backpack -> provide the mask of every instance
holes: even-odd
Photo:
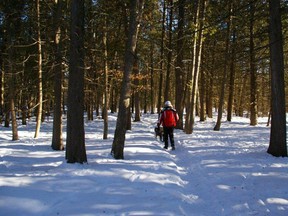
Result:
[[[176,115],[177,115],[175,111],[171,109],[166,109],[168,110],[164,110],[162,114],[163,126],[168,127],[175,127],[176,125],[177,120],[178,120]]]

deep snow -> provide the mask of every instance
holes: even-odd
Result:
[[[220,131],[213,131],[216,119],[209,119],[204,122],[196,122],[193,134],[188,135],[179,130],[175,130],[176,151],[163,150],[163,143],[154,138],[154,128],[157,115],[143,114],[141,122],[132,122],[132,131],[127,131],[124,153],[125,160],[115,160],[111,157],[110,153],[115,127],[116,115],[109,115],[109,136],[107,140],[103,140],[103,122],[100,118],[85,124],[88,164],[67,164],[65,160],[65,151],[54,151],[50,148],[52,133],[52,120],[47,121],[42,124],[39,139],[33,139],[35,125],[35,121],[30,120],[27,126],[19,125],[19,141],[12,141],[11,128],[0,127],[0,216],[11,216],[51,216],[55,215],[74,216],[118,215],[123,216],[141,215],[194,216],[271,215],[275,216],[288,215],[288,158],[277,158],[265,153],[268,147],[270,128],[266,126],[267,118],[259,118],[258,126],[249,126],[249,119],[237,117],[233,117],[232,122],[223,122]]]

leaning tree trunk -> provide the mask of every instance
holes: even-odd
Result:
[[[37,39],[38,57],[38,101],[37,99],[38,106],[36,124],[36,126],[34,138],[37,138],[39,134],[41,125],[42,116],[43,98],[42,79],[42,51],[41,38],[41,34],[40,27],[41,29],[40,20],[40,0],[37,0],[36,2],[37,20]]]
[[[62,62],[61,47],[61,26],[60,24],[62,12],[62,0],[55,0],[54,5],[55,3],[54,10],[54,29],[55,27],[54,38],[55,59],[54,72],[54,104],[53,127],[53,131],[52,142],[51,146],[53,150],[64,150],[64,146],[62,136],[62,65],[61,67]]]
[[[287,157],[286,129],[286,121],[285,98],[284,71],[283,45],[282,30],[281,21],[280,4],[280,0],[269,0],[270,14],[270,30],[269,34],[270,50],[271,74],[272,103],[271,129],[269,147],[267,151],[270,155],[277,156]]]
[[[188,73],[186,87],[187,91],[186,89],[187,94],[185,96],[187,97],[186,106],[185,126],[184,130],[186,134],[191,134],[193,129],[192,130],[192,125],[190,124],[191,120],[191,114],[192,104],[191,100],[192,96],[192,88],[194,80],[195,66],[196,52],[197,42],[196,37],[197,39],[197,31],[199,23],[198,18],[199,20],[199,0],[195,0],[197,1],[193,1],[194,10],[193,13],[194,14],[193,21],[193,25],[195,29],[194,28],[192,39],[193,46],[191,58],[192,59],[191,72]]]
[[[198,14],[197,22],[199,25],[197,24],[197,32],[195,35],[195,41],[194,45],[195,45],[194,51],[193,68],[192,78],[193,80],[192,85],[191,100],[190,98],[189,118],[187,128],[185,125],[185,132],[190,135],[193,131],[194,124],[195,118],[196,103],[198,94],[198,85],[199,75],[201,60],[202,51],[203,37],[203,21],[204,17],[206,0],[200,0],[198,3],[198,10],[197,14]]]
[[[67,130],[66,153],[66,159],[68,163],[83,163],[87,162],[87,159],[85,145],[84,118],[84,10],[84,0],[72,0],[71,7],[71,15],[70,52],[69,75],[68,91],[67,106],[68,104],[67,121]]]
[[[197,101],[199,97],[198,81],[199,79],[201,60],[202,54],[203,34],[203,21],[204,17],[206,0],[200,0],[199,3],[199,19],[198,17],[199,26],[196,42],[197,40],[196,51],[194,58],[195,58],[194,73],[192,89],[191,101],[190,118],[191,131],[188,131],[188,133],[192,133],[194,128],[195,118],[195,111],[197,107]]]
[[[115,159],[124,159],[124,148],[126,129],[128,118],[130,112],[129,107],[130,109],[130,97],[131,85],[130,76],[132,72],[137,41],[138,34],[139,30],[139,25],[141,21],[142,14],[144,2],[144,0],[130,0],[131,7],[130,12],[129,33],[126,47],[125,56],[124,74],[122,82],[121,93],[119,103],[119,109],[113,143],[112,146],[111,153]]]

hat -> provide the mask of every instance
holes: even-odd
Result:
[[[172,105],[170,101],[166,101],[165,103],[165,107],[172,107]]]

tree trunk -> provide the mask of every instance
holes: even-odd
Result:
[[[270,29],[269,35],[270,51],[271,75],[272,102],[271,130],[270,135],[270,140],[269,147],[267,151],[270,155],[277,156],[287,157],[286,129],[286,120],[285,101],[284,68],[283,47],[282,28],[281,19],[280,4],[280,0],[269,0],[270,16],[270,21],[269,25]]]
[[[10,118],[11,116],[12,132],[12,140],[14,141],[19,139],[18,134],[17,121],[16,117],[15,102],[15,93],[16,85],[15,87],[16,75],[16,63],[15,52],[16,54],[15,48],[16,39],[20,33],[19,32],[19,26],[21,17],[18,5],[14,5],[17,6],[13,10],[9,16],[7,14],[7,27],[10,31],[7,32],[7,41],[8,43],[6,52],[8,53],[8,74],[7,72],[8,77],[7,81],[9,85],[8,86],[8,102],[6,106],[5,107],[6,114],[5,119],[5,127],[9,127]]]
[[[40,0],[36,0],[37,21],[37,39],[38,57],[38,100],[37,98],[38,105],[36,121],[36,126],[34,138],[37,138],[39,135],[41,125],[43,101],[43,97],[42,80],[42,48],[41,39],[41,35],[40,12]]]
[[[202,122],[206,120],[205,103],[205,77],[206,74],[203,69],[202,71],[201,69],[200,74],[200,86],[199,91],[200,107],[200,111],[199,116],[200,118],[200,122]]]
[[[227,121],[231,121],[232,119],[233,106],[234,100],[234,92],[235,74],[235,48],[236,34],[234,29],[233,32],[231,48],[231,54],[230,69],[230,73],[229,90],[228,102],[227,109]]]
[[[256,81],[257,77],[255,63],[255,58],[254,39],[254,35],[255,9],[254,0],[251,0],[250,3],[250,125],[254,126],[257,125],[257,117],[258,113],[257,108],[257,83]]]
[[[192,117],[191,115],[192,111],[191,112],[192,106],[192,100],[191,102],[192,95],[193,81],[194,83],[195,64],[197,42],[196,37],[197,39],[197,32],[199,23],[198,18],[199,20],[199,0],[196,0],[192,2],[194,10],[193,12],[194,16],[193,17],[193,21],[192,25],[195,26],[194,29],[192,38],[192,42],[193,46],[191,50],[192,50],[192,56],[191,54],[192,63],[191,67],[188,73],[186,87],[187,85],[187,91],[186,98],[187,96],[186,107],[185,127],[184,129],[185,133],[190,134],[191,134],[193,129],[192,128],[193,126],[191,125]]]
[[[117,88],[115,84],[116,83],[116,79],[112,77],[110,85],[111,86],[110,91],[110,105],[111,113],[113,113],[117,112]],[[113,66],[112,66],[114,74],[115,72],[116,74],[119,66],[118,59],[118,55],[117,50],[114,54]]]
[[[139,90],[140,82],[139,80],[140,76],[139,65],[137,56],[135,56],[134,68],[133,70],[135,77],[134,85],[135,85],[136,90],[134,94],[135,104],[134,103],[135,109],[135,114],[134,121],[137,122],[141,121],[140,112],[140,88]]]
[[[213,95],[214,77],[214,71],[216,70],[215,63],[215,57],[216,53],[215,49],[216,45],[216,40],[213,41],[212,57],[211,66],[211,70],[209,72],[209,76],[208,87],[206,93],[207,98],[206,99],[206,112],[208,117],[211,118],[213,117]]]
[[[1,46],[0,51],[1,49],[0,58],[0,123],[1,125],[4,117],[4,71],[2,55],[3,51]]]
[[[128,110],[127,119],[126,130],[132,130],[132,115],[131,108],[132,104],[130,103]]]
[[[184,33],[185,5],[185,1],[187,0],[180,0],[178,3],[178,15],[178,25],[177,46],[177,56],[176,60],[175,77],[176,84],[175,93],[175,107],[179,115],[179,120],[177,123],[176,128],[181,129],[183,129],[183,117],[184,103],[183,104],[184,97],[184,93],[183,95],[184,90],[184,86],[183,82],[184,78],[184,73],[185,75],[184,68],[183,60],[184,54]]]
[[[124,147],[126,130],[127,122],[127,117],[129,116],[131,83],[130,78],[133,68],[134,58],[136,48],[137,40],[139,29],[139,25],[141,21],[144,2],[144,0],[130,0],[131,7],[130,12],[129,33],[125,53],[124,74],[122,82],[121,93],[119,103],[119,109],[113,143],[112,146],[111,153],[115,159],[124,159]]]
[[[155,99],[154,94],[154,87],[155,89],[154,84],[154,46],[152,42],[151,41],[151,45],[150,52],[151,50],[150,57],[150,94],[151,114],[154,114],[155,102],[154,97]]]
[[[198,15],[197,22],[200,24],[197,24],[197,31],[195,39],[195,47],[194,52],[193,67],[194,67],[192,75],[193,80],[192,84],[192,88],[191,99],[190,101],[191,105],[189,110],[190,112],[190,116],[187,129],[184,131],[188,134],[192,134],[195,120],[195,114],[197,98],[199,89],[198,88],[198,84],[199,74],[201,62],[202,51],[203,37],[203,22],[205,10],[206,0],[200,0],[198,3]]]
[[[225,87],[227,79],[227,67],[229,56],[229,48],[230,34],[230,30],[232,22],[232,15],[231,11],[232,7],[232,0],[229,4],[229,10],[228,10],[230,14],[229,19],[227,23],[227,35],[225,45],[225,58],[224,65],[223,78],[222,82],[220,95],[218,109],[218,113],[217,120],[216,124],[214,128],[214,131],[219,131],[221,126],[221,122],[223,113],[224,100],[225,96]]]
[[[67,103],[68,107],[67,118],[67,130],[66,153],[66,159],[68,163],[83,163],[87,162],[87,159],[85,145],[84,118],[84,0],[72,0],[71,5],[71,17],[70,56],[69,73],[68,94]]]
[[[241,83],[239,94],[237,106],[237,110],[236,112],[237,116],[243,117],[244,113],[244,109],[246,109],[244,104],[245,98],[246,94],[247,96],[246,90],[247,82],[249,77],[247,76],[249,76],[249,72],[244,72],[244,74],[242,80],[242,85]]]
[[[61,45],[61,28],[62,4],[62,0],[55,0],[54,5],[54,26],[55,30],[54,43],[55,55],[54,76],[54,106],[53,125],[53,129],[52,144],[51,146],[53,150],[64,150],[64,146],[62,136],[62,78],[62,57],[61,50],[62,52]]]
[[[171,100],[171,85],[170,87],[171,80],[170,75],[171,75],[172,57],[172,49],[173,51],[172,42],[172,34],[173,28],[172,30],[173,24],[173,0],[170,0],[169,3],[169,15],[168,40],[168,45],[167,64],[166,77],[165,84],[164,101]]]
[[[11,116],[12,122],[12,140],[14,141],[19,139],[18,136],[17,121],[16,117],[15,104],[13,94],[14,96],[14,90],[10,89],[11,92],[10,101]],[[14,88],[13,86],[12,88]]]
[[[10,74],[11,74],[9,78],[9,105],[10,111],[7,112],[6,119],[8,115],[8,127],[10,118],[9,113],[11,114],[12,134],[12,140],[14,141],[19,139],[18,134],[17,123],[15,105],[15,83],[15,76],[13,63],[14,49],[12,44],[8,51],[9,55],[9,64]],[[12,43],[13,45],[13,42]]]
[[[108,137],[108,116],[109,96],[108,77],[108,57],[107,38],[107,18],[105,14],[104,21],[103,39],[104,53],[104,99],[103,114],[104,126],[103,135],[103,139],[107,139]]]
[[[163,81],[164,67],[164,53],[165,35],[165,29],[166,11],[166,5],[165,1],[167,0],[163,0],[163,4],[162,21],[161,39],[160,56],[160,70],[159,83],[158,96],[157,109],[157,113],[160,113],[161,107],[162,103],[163,105],[162,96]]]

